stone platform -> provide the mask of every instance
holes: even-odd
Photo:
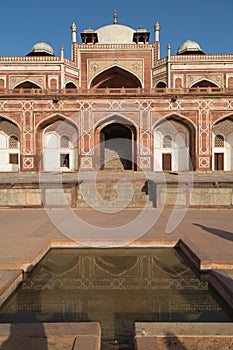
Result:
[[[29,207],[27,208],[59,207],[67,205],[73,208],[91,209],[100,208],[141,208],[145,206],[158,208],[178,206],[187,207],[196,207],[233,208],[233,183],[232,172],[226,173],[222,172],[198,173],[193,172],[183,173],[165,173],[122,171],[114,172],[98,171],[100,172],[48,173],[43,173],[39,174],[33,173],[12,173],[8,174],[4,173],[0,173],[0,208],[22,208]],[[124,190],[128,187],[128,191]]]
[[[20,324],[4,324],[0,325],[0,338],[1,350],[19,350],[17,349],[26,350],[100,350],[101,338],[101,330],[99,324],[90,322],[86,323],[80,323],[48,323]]]
[[[135,350],[187,350],[191,349],[200,350],[229,350],[233,348],[233,341],[232,324],[224,323],[220,324],[208,323],[203,324],[201,323],[136,323]]]

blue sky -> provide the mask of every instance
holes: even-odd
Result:
[[[175,54],[180,44],[187,39],[198,41],[205,53],[233,53],[233,19],[233,0],[152,0],[144,1],[120,0],[116,1],[108,0],[88,1],[82,0],[0,0],[0,56],[25,56],[29,51],[35,42],[44,41],[50,44],[54,49],[56,54],[60,56],[60,46],[65,45],[65,56],[70,59],[71,32],[70,27],[73,21],[78,25],[78,41],[80,41],[79,33],[90,26],[95,30],[102,26],[113,23],[113,10],[117,9],[118,23],[137,29],[141,25],[151,32],[150,42],[154,39],[153,26],[158,21],[161,26],[160,38],[161,46],[161,57],[166,56],[168,43],[170,43],[172,54]]]

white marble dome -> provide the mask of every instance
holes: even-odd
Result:
[[[199,44],[196,42],[189,39],[188,38],[178,49],[177,54],[180,55],[178,54],[199,53],[203,53],[203,52]]]
[[[39,42],[35,44],[34,45],[31,50],[29,54],[27,55],[49,55],[54,56],[54,51],[52,47],[48,44],[44,42]]]
[[[118,24],[111,24],[113,25],[108,25],[100,28],[96,30],[96,32],[98,36],[98,43],[101,44],[132,44],[133,42],[133,36],[135,32],[135,30],[127,26],[122,25]]]

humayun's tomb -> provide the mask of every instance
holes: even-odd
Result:
[[[25,56],[0,57],[0,172],[31,172],[60,170],[65,171],[108,169],[155,171],[233,171],[233,54],[209,54],[195,41],[187,40],[179,46],[175,55],[171,55],[171,46],[167,46],[167,57],[160,58],[160,24],[155,24],[152,40],[149,32],[143,28],[134,29],[118,23],[115,12],[113,24],[107,25],[95,30],[89,28],[80,33],[80,43],[77,42],[77,28],[75,24],[71,25],[72,37],[72,54],[70,59],[64,58],[64,47],[61,47],[60,55],[56,56],[52,47],[44,42],[36,43]],[[127,142],[113,142],[116,138]]]

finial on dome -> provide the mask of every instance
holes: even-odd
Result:
[[[117,24],[118,23],[117,20],[117,12],[118,11],[114,10],[114,17],[113,24]]]

